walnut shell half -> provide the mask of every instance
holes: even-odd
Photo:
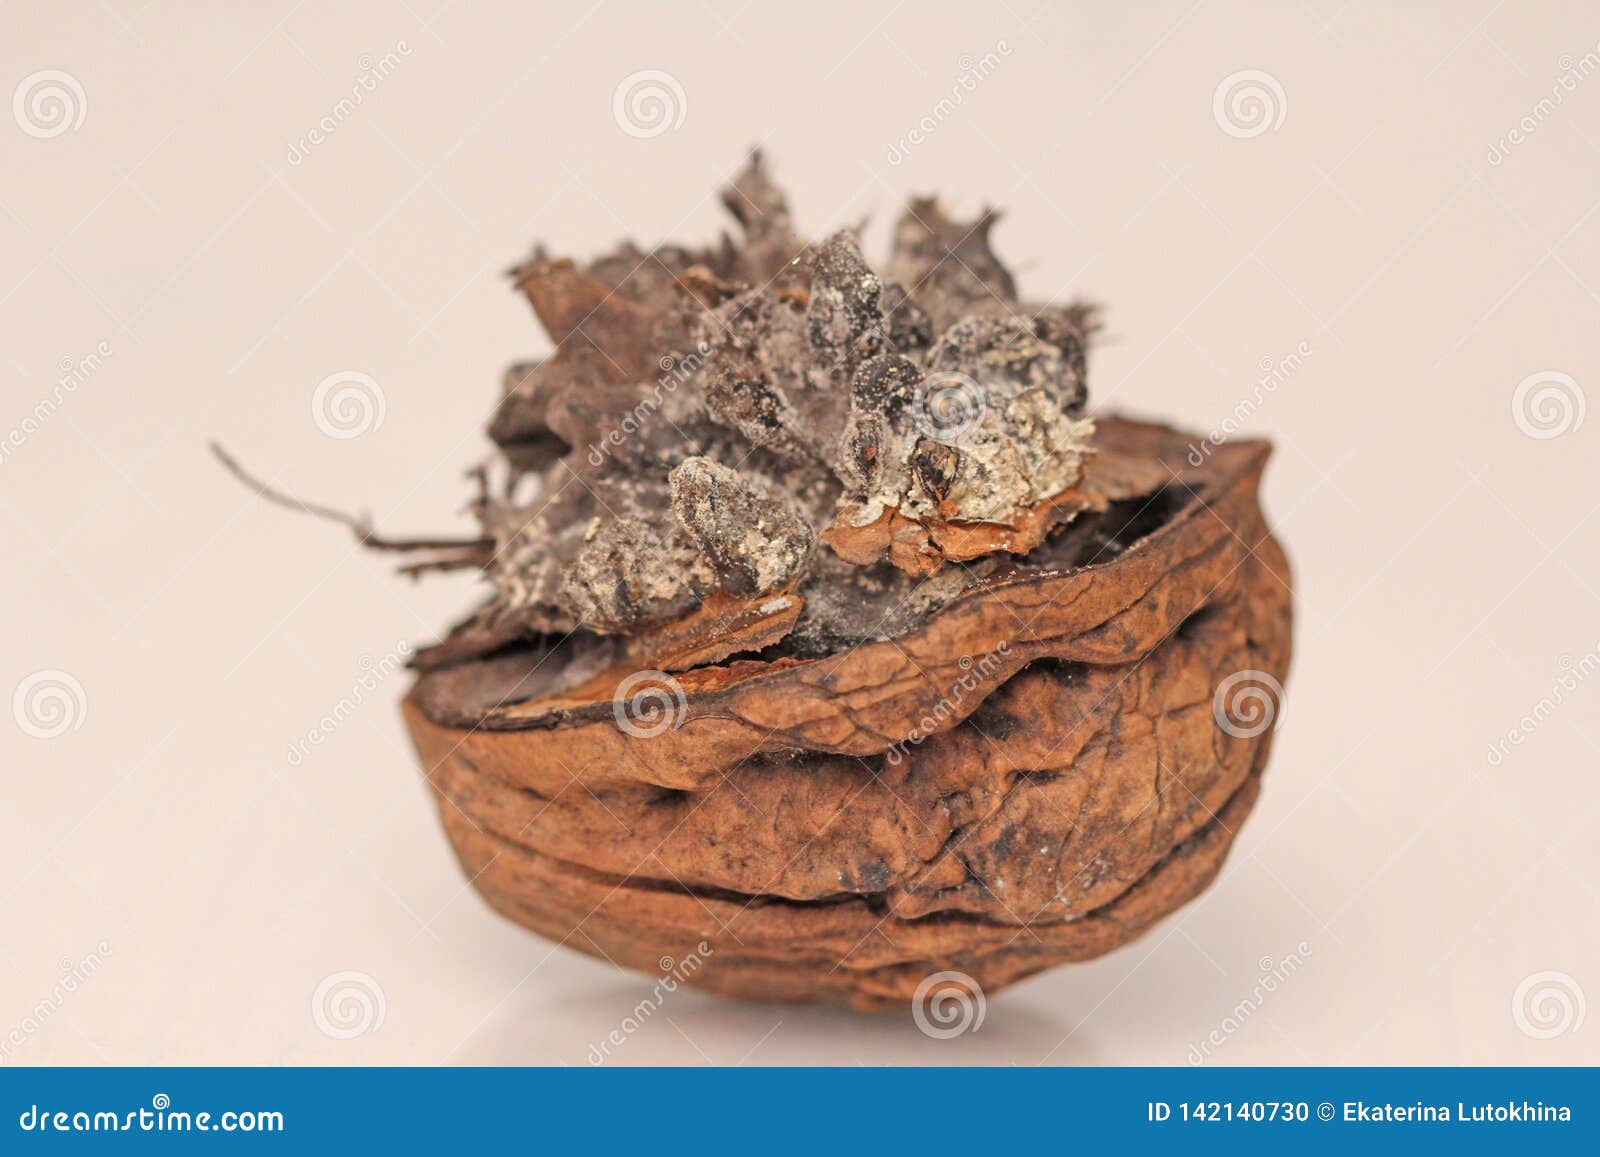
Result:
[[[831,1000],[862,1007],[908,1002],[930,973],[960,971],[988,992],[1055,964],[1095,957],[1128,942],[1208,886],[1256,797],[1278,703],[1240,719],[1225,694],[1245,676],[1279,694],[1290,657],[1289,567],[1258,506],[1257,487],[1270,448],[1260,441],[1212,445],[1161,426],[1103,418],[1088,481],[1104,461],[1141,462],[1143,482],[1013,564],[984,576],[908,632],[819,657],[786,657],[779,648],[670,675],[615,666],[556,687],[549,674],[574,661],[561,645],[534,647],[421,675],[404,712],[461,864],[494,908],[552,940],[652,973],[693,954],[700,963],[687,981],[728,995]]]

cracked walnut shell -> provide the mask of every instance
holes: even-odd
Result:
[[[623,662],[569,687],[567,644],[541,645],[422,673],[404,708],[462,867],[493,908],[550,939],[629,967],[655,972],[662,957],[703,958],[688,982],[725,994],[784,999],[827,999],[861,1007],[908,1002],[930,973],[959,970],[988,992],[1059,963],[1093,958],[1128,942],[1208,886],[1255,801],[1273,730],[1227,725],[1217,688],[1236,671],[1281,682],[1288,667],[1291,611],[1288,566],[1259,509],[1256,491],[1269,448],[1259,441],[1223,444],[1192,466],[1187,436],[1160,426],[1102,417],[1094,456],[1074,497],[1084,512],[1062,535],[969,586],[908,632],[805,658],[735,659],[670,675]]]
[[[1256,501],[1266,443],[1213,443],[1160,426],[1088,413],[1088,352],[1098,315],[1088,303],[1027,302],[988,244],[996,213],[959,222],[930,200],[912,200],[896,227],[889,260],[874,268],[852,229],[809,243],[796,234],[787,202],[756,155],[723,194],[743,236],[709,246],[623,247],[585,264],[535,251],[512,275],[556,347],[544,360],[513,365],[488,429],[496,454],[477,472],[476,533],[467,538],[384,539],[365,521],[274,493],[222,459],[270,499],[347,523],[366,546],[410,554],[408,573],[477,568],[489,591],[476,610],[413,660],[419,676],[403,708],[450,838],[473,884],[499,912],[556,941],[642,971],[694,958],[680,979],[727,994],[877,1005],[920,1000],[943,974],[992,990],[1057,963],[1095,957],[1125,943],[1207,887],[1256,797],[1289,653],[1291,607],[1287,566]]]

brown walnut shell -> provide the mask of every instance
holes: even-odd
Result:
[[[1130,941],[1208,886],[1256,797],[1272,736],[1271,716],[1225,727],[1219,690],[1241,671],[1281,689],[1290,655],[1291,604],[1287,561],[1259,511],[1257,485],[1270,448],[1260,441],[1213,445],[1160,426],[1101,418],[1097,444],[1164,481],[1081,518],[1046,546],[987,575],[907,633],[816,658],[739,659],[664,675],[663,717],[632,727],[616,685],[638,686],[620,670],[581,680],[581,691],[542,692],[565,661],[561,646],[534,647],[421,675],[403,708],[451,840],[472,882],[497,911],[557,942],[651,973],[694,955],[699,965],[686,981],[722,993],[753,997],[833,1000],[860,1007],[909,1002],[923,979],[943,970],[963,973],[987,992],[1056,964],[1096,957]]]

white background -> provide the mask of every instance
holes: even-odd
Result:
[[[1600,1063],[1600,1025],[1577,1023],[1577,999],[1600,994],[1594,823],[1600,678],[1580,683],[1498,767],[1486,755],[1563,677],[1600,661],[1595,417],[1555,438],[1530,438],[1512,412],[1517,384],[1545,370],[1570,375],[1585,406],[1600,390],[1600,75],[1538,110],[1600,40],[1593,4],[1196,4],[770,5],[188,4],[8,5],[0,96],[42,69],[67,71],[82,89],[83,123],[47,140],[0,114],[0,431],[21,429],[59,375],[105,344],[99,367],[0,459],[0,691],[60,669],[84,689],[66,733],[41,740],[0,714],[0,1036],[19,1028],[5,1063],[581,1063],[649,990],[650,980],[547,944],[492,915],[468,888],[448,849],[395,710],[406,676],[394,675],[298,767],[288,751],[400,642],[430,639],[476,599],[468,575],[409,586],[336,529],[265,505],[223,475],[204,451],[211,436],[292,490],[372,512],[391,534],[455,531],[503,364],[548,347],[501,273],[536,237],[583,257],[625,236],[703,241],[723,225],[713,192],[760,141],[812,235],[869,214],[879,244],[903,195],[940,189],[957,212],[1004,206],[995,242],[1033,298],[1080,291],[1107,303],[1110,331],[1090,362],[1093,404],[1215,428],[1253,391],[1261,360],[1312,351],[1244,424],[1277,444],[1265,498],[1296,569],[1298,647],[1266,789],[1220,880],[1203,898],[1119,953],[993,994],[982,1029],[949,1041],[926,1039],[908,1017],[675,996],[614,1054],[617,1063],[1182,1063],[1254,990],[1261,964],[1308,946],[1304,965],[1214,1050],[1211,1063]],[[327,438],[311,418],[316,383],[346,369],[372,375],[387,403],[383,425],[351,440]],[[383,996],[383,1022],[348,1040],[320,1032],[310,1006],[320,981],[345,969],[366,973]],[[681,85],[682,124],[647,140],[627,135],[612,115],[617,84],[652,68]],[[1213,115],[1218,84],[1249,68],[1278,81],[1283,123],[1244,139]],[[1550,1040],[1520,1030],[1512,999],[1525,978],[1549,970],[1570,1003]],[[386,52],[400,62],[320,144],[290,154]],[[61,967],[99,954],[93,978],[57,1000]],[[941,114],[964,69],[993,52],[1000,63]],[[894,146],[926,117],[934,127],[895,164]],[[1525,140],[1490,156],[1526,117]]]

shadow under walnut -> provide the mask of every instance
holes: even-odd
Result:
[[[1258,441],[1213,446],[1162,426],[1102,418],[1085,483],[1086,511],[1051,541],[974,584],[908,633],[802,659],[774,652],[680,672],[672,726],[650,737],[624,731],[611,694],[634,669],[614,668],[557,693],[565,645],[534,646],[420,675],[403,710],[460,863],[494,909],[546,937],[629,967],[657,973],[664,957],[703,959],[686,982],[729,995],[797,1000],[826,999],[864,1008],[907,1003],[929,973],[956,969],[992,991],[1058,963],[1093,958],[1125,944],[1208,886],[1256,797],[1273,729],[1221,728],[1212,705],[1219,682],[1246,669],[1283,681],[1290,656],[1291,604],[1287,560],[1263,521],[1256,490],[1270,447]],[[1190,446],[1210,450],[1194,467]]]

